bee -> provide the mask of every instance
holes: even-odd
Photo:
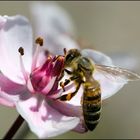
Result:
[[[101,72],[111,80],[117,82],[115,81],[119,82],[123,80],[123,82],[131,81],[140,79],[140,76],[125,69],[117,67],[107,66],[103,65],[99,65],[93,62],[88,56],[87,49],[84,50],[80,52],[78,49],[71,49],[67,52],[68,51],[64,50],[65,59],[64,64],[64,71],[69,75],[71,75],[69,79],[65,79],[65,82],[60,82],[60,85],[63,89],[65,91],[64,87],[72,81],[75,83],[76,87],[75,91],[61,96],[56,99],[58,99],[62,101],[67,101],[71,100],[71,98],[75,96],[79,89],[81,85],[82,84],[84,88],[83,93],[82,99],[81,100],[83,116],[85,124],[87,130],[93,131],[97,125],[100,119],[101,109],[102,105],[101,94],[101,88],[100,83],[96,80],[95,79],[93,75],[94,71],[97,70]],[[71,71],[66,68],[71,68]]]

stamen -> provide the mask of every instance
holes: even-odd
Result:
[[[53,58],[49,55],[48,54],[47,60],[51,60]]]
[[[67,51],[65,47],[63,51],[64,51],[64,56],[66,56]]]
[[[32,72],[36,67],[38,55],[40,51],[40,46],[43,46],[43,38],[39,37],[35,40],[36,45],[37,44],[35,52],[33,57],[32,66]]]
[[[39,46],[43,46],[43,38],[39,37],[38,37],[35,42],[35,43],[41,45]]]
[[[23,56],[24,54],[24,50],[21,46],[18,50],[21,55]]]
[[[23,76],[26,82],[27,82],[28,78],[28,76],[25,69],[23,62],[22,56],[24,55],[24,50],[21,46],[18,50],[18,51],[20,54],[20,65]]]

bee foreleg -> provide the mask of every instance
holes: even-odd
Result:
[[[68,74],[71,75],[73,74],[73,72],[66,69],[63,70]]]
[[[71,98],[75,96],[79,89],[81,85],[81,84],[80,82],[77,86],[75,91],[71,93],[66,94],[59,97],[56,99],[60,99],[62,101],[67,101],[71,100]]]
[[[70,82],[79,78],[78,76],[73,76],[68,79],[65,79],[65,82],[60,82],[60,86],[62,87],[63,91],[65,91],[65,86],[69,84]]]
[[[69,79],[65,79],[65,82],[60,82],[60,86],[62,87],[63,91],[65,91],[65,86],[70,83],[71,80]]]

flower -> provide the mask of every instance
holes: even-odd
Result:
[[[1,51],[0,60],[0,69],[2,73],[0,75],[0,104],[5,105],[11,107],[15,107],[21,116],[27,121],[31,131],[35,133],[39,138],[46,138],[55,136],[71,130],[82,133],[87,131],[82,120],[82,113],[80,101],[82,94],[82,87],[79,91],[69,102],[62,102],[58,100],[55,100],[60,94],[63,90],[58,86],[64,64],[64,57],[62,56],[63,48],[67,48],[68,50],[72,48],[79,48],[78,44],[73,38],[73,25],[71,24],[69,19],[62,9],[56,5],[52,4],[47,7],[41,4],[39,7],[35,5],[34,11],[37,21],[39,32],[37,33],[39,36],[43,36],[44,40],[40,37],[36,39],[36,48],[34,52],[32,37],[32,30],[28,20],[24,17],[19,15],[10,17],[6,16],[0,16],[0,53]],[[126,82],[120,83],[113,83],[105,77],[98,71],[94,72],[94,77],[99,81],[101,85],[102,95],[102,100],[106,99],[114,94],[123,87]],[[98,64],[110,65],[111,66],[113,65],[112,61],[109,57],[102,53],[97,51],[91,50],[87,50],[87,52],[94,62]],[[72,83],[71,85],[65,87],[66,92],[64,94],[75,89]],[[46,46],[50,53],[46,52],[45,46]],[[5,63],[2,61],[5,60]]]
[[[63,53],[64,48],[66,48],[68,50],[74,48],[76,48],[80,50],[80,46],[73,36],[75,36],[74,24],[71,19],[67,12],[56,3],[54,2],[46,2],[46,5],[45,3],[34,2],[31,6],[31,12],[33,16],[31,17],[39,17],[34,19],[35,26],[37,30],[36,32],[44,37],[50,44],[48,44],[48,50],[53,54],[58,54],[62,55]],[[98,72],[97,73],[96,71],[95,76],[98,81],[100,81],[102,89],[102,98],[103,100],[111,96],[121,89],[123,87],[125,83],[113,83],[108,79]],[[98,51],[96,51],[92,49],[87,49],[88,56],[94,61],[92,62],[98,63],[96,64],[101,64],[109,66],[114,66],[114,65],[110,57]],[[77,101],[78,101],[77,97],[74,97],[69,103],[74,100],[75,100],[74,106],[75,105],[80,105],[80,99],[78,103]],[[41,27],[45,27],[47,26],[49,28],[39,28],[41,25]],[[55,30],[55,32],[53,35],[53,30]]]
[[[33,2],[31,6],[31,12],[33,16],[31,17],[39,17],[33,19],[37,30],[36,32],[45,38],[45,41],[48,42],[48,50],[53,54],[63,54],[63,49],[65,48],[68,50],[72,48],[76,48],[80,50],[80,46],[76,40],[73,38],[77,38],[75,36],[75,31],[74,24],[67,12],[56,3],[54,2],[39,3],[41,2]],[[100,71],[96,70],[93,75],[96,80],[100,82],[102,94],[101,95],[102,100],[104,100],[119,92],[118,91],[127,83],[127,81],[123,81],[119,83],[117,82],[113,82],[101,73]],[[65,103],[63,102],[58,102],[53,105],[53,107],[57,109],[61,112],[65,114],[71,116],[73,113],[73,116],[78,116],[76,117],[82,118],[82,113],[81,106],[80,102],[83,91],[82,87],[81,87],[76,95],[69,101]],[[92,49],[88,49],[83,53],[87,53],[86,55],[92,59],[94,63],[109,66],[114,66],[114,63],[110,57],[100,52],[96,51]],[[77,126],[73,130],[77,132],[83,133],[87,131],[81,119],[81,120]],[[63,93],[64,94],[71,92],[76,88],[72,87],[71,89]],[[135,68],[135,64],[134,66],[130,65],[126,65],[127,68],[132,67],[132,69]],[[128,60],[128,57],[122,57],[126,59],[124,60]],[[129,60],[133,60],[133,56],[132,59],[130,57]],[[65,104],[65,108],[61,107]],[[125,66],[124,62],[123,64],[122,62],[123,66]],[[113,56],[114,60],[118,57],[114,58]],[[43,28],[38,28],[41,27]],[[137,61],[132,61],[135,62]]]
[[[0,104],[5,105],[11,107],[15,107],[21,116],[27,121],[30,128],[39,138],[43,138],[55,136],[61,134],[70,130],[76,127],[79,122],[79,118],[65,115],[56,109],[52,105],[54,104],[53,99],[53,95],[59,93],[58,87],[58,83],[64,63],[64,56],[56,56],[48,55],[43,49],[44,45],[43,39],[39,37],[36,40],[36,47],[33,57],[32,54],[33,47],[32,34],[32,30],[28,20],[25,17],[18,15],[9,17],[7,16],[0,16],[0,53],[1,51],[0,60],[0,71],[1,69],[0,77]]]

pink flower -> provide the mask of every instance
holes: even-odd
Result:
[[[74,38],[75,36],[74,25],[70,17],[66,11],[57,4],[54,2],[45,2],[47,3],[34,2],[31,6],[32,17],[36,17],[34,19],[35,26],[37,30],[36,32],[42,36],[47,40],[44,41],[48,42],[48,50],[53,54],[63,54],[63,49],[65,48],[68,50],[72,48],[76,48],[80,50],[80,46]],[[125,81],[126,80],[119,82],[113,82],[109,79],[101,72],[97,70],[96,70],[93,75],[96,80],[98,80],[101,86],[101,90],[102,92],[101,96],[102,100],[104,100],[110,97],[118,92],[127,82],[127,80]],[[77,94],[71,100],[66,102],[67,103],[61,102],[57,102],[52,106],[55,108],[66,115],[72,116],[70,115],[78,116],[76,117],[82,118],[82,113],[80,101],[81,101],[81,97],[83,93],[83,91],[82,87],[81,87]],[[99,64],[109,66],[114,66],[114,65],[110,57],[100,52],[90,49],[86,49],[82,51],[85,55],[91,58],[95,64]],[[87,131],[83,124],[81,118],[81,120],[75,129],[72,130],[82,133]],[[63,93],[64,94],[65,94],[74,90],[76,88],[72,87],[71,89]],[[138,79],[138,75],[136,75],[136,79]],[[65,108],[61,107],[61,106],[65,105]],[[125,65],[122,62],[123,66]]]
[[[48,50],[53,54],[58,54],[62,55],[63,53],[63,49],[65,48],[68,50],[74,48],[76,48],[80,50],[80,46],[76,40],[74,39],[75,33],[74,24],[72,20],[66,11],[56,3],[54,2],[45,2],[47,3],[34,2],[31,6],[31,12],[33,16],[31,17],[37,17],[39,18],[34,18],[36,30],[37,34],[39,34],[45,38],[49,43],[47,46],[48,46]],[[117,83],[113,83],[107,78],[103,76],[100,72],[96,71],[94,75],[98,81],[100,81],[102,89],[102,98],[103,100],[111,96],[121,89],[126,83],[127,82]],[[110,57],[98,51],[96,51],[92,49],[85,49],[85,53],[87,53],[88,57],[90,57],[95,63],[110,66],[114,66],[114,65]],[[70,103],[74,101],[73,105],[80,105],[80,99],[76,97],[67,103]],[[80,94],[76,94],[81,96],[81,91]],[[38,28],[41,26],[43,28]],[[44,28],[47,27],[49,28]]]
[[[67,14],[58,6],[53,3],[48,4],[48,7],[40,3],[40,5],[34,5],[33,9],[33,13],[37,20],[36,22],[38,30],[36,34],[46,39],[43,41],[41,37],[36,40],[36,47],[34,53],[33,52],[32,30],[30,25],[28,21],[25,17],[17,15],[12,17],[4,16],[0,16],[0,69],[2,73],[0,75],[0,104],[16,108],[20,115],[27,121],[31,131],[35,133],[39,138],[43,138],[52,137],[63,133],[72,130],[82,133],[87,131],[83,123],[82,119],[82,113],[80,101],[83,92],[81,87],[76,96],[72,98],[69,102],[62,102],[54,99],[60,95],[63,90],[58,86],[62,68],[64,64],[64,60],[63,56],[56,57],[55,54],[59,55],[63,55],[63,48],[66,48],[68,50],[72,48],[79,48],[78,43],[73,39],[74,33],[73,23],[69,19]],[[114,94],[124,86],[127,82],[125,81],[121,83],[114,83],[109,80],[98,71],[97,70],[94,74],[95,79],[99,81],[101,85],[102,96],[102,100],[106,99]],[[88,54],[88,55],[95,63],[113,66],[112,60],[109,57],[102,53],[97,51],[87,49],[83,52]],[[62,94],[64,94],[75,89],[75,85],[71,84],[65,88],[66,92]],[[44,55],[45,46],[52,54],[45,53]],[[66,78],[64,77],[62,80]]]
[[[57,57],[45,54],[43,48],[44,46],[42,38],[38,38],[36,41],[36,46],[34,54],[33,51],[33,43],[32,30],[30,25],[28,21],[25,17],[17,15],[18,16],[7,17],[9,16],[0,16],[0,68],[1,72],[0,77],[0,104],[5,105],[11,107],[15,107],[21,116],[27,121],[31,131],[35,133],[39,138],[43,138],[55,136],[61,134],[70,130],[76,127],[79,122],[79,118],[66,115],[57,110],[57,109],[52,106],[56,106],[53,101],[53,96],[60,92],[58,88],[58,83],[61,73],[62,67],[63,69],[64,60],[63,56]]]

